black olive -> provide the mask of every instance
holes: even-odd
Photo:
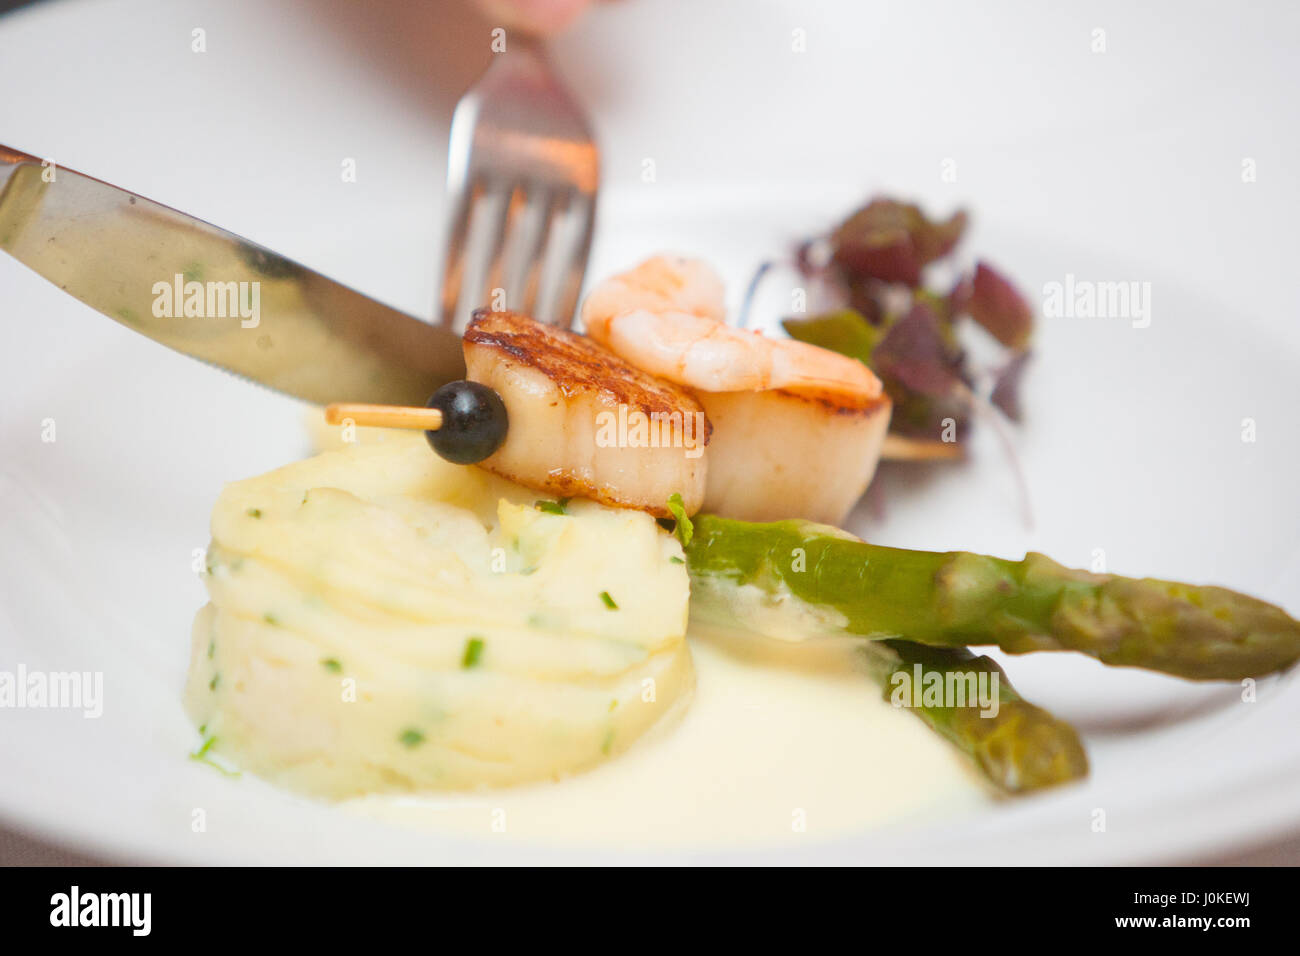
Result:
[[[424,432],[431,446],[443,459],[460,464],[472,464],[487,458],[500,447],[506,436],[508,421],[506,408],[501,398],[494,390],[476,382],[462,380],[449,383],[436,391],[428,400],[426,407],[442,411],[443,420],[440,429]]]

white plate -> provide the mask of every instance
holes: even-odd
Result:
[[[303,451],[302,406],[168,353],[9,270],[21,296],[68,315],[30,330],[23,347],[60,353],[63,371],[10,396],[0,426],[10,449],[0,490],[0,606],[4,608],[3,658],[36,670],[102,670],[106,681],[103,717],[35,710],[4,712],[0,809],[6,818],[100,852],[173,860],[374,861],[510,858],[533,853],[505,843],[455,842],[353,819],[280,793],[252,779],[229,780],[183,757],[196,738],[179,705],[190,619],[204,597],[190,555],[206,543],[205,520],[221,482],[271,467]],[[1180,295],[1175,282],[1160,282],[1163,307],[1180,318],[1136,330],[1128,320],[1047,320],[1024,398],[1031,418],[1016,437],[1038,521],[1026,531],[1007,463],[987,428],[980,430],[971,466],[933,469],[918,486],[891,480],[886,518],[875,523],[860,508],[853,528],[883,543],[1017,554],[1032,547],[1085,566],[1102,547],[1109,566],[1126,572],[1219,581],[1295,607],[1300,605],[1300,565],[1287,529],[1300,524],[1300,501],[1285,491],[1297,464],[1294,446],[1274,440],[1241,443],[1240,408],[1267,420],[1300,402],[1296,355],[1259,335],[1238,345],[1242,361],[1225,368],[1212,348],[1223,306]],[[814,858],[1111,861],[1196,852],[1300,819],[1293,793],[1300,774],[1300,743],[1289,730],[1300,713],[1300,688],[1291,677],[1260,681],[1257,703],[1245,704],[1236,685],[1194,685],[1063,656],[1012,659],[1008,667],[1021,690],[1082,728],[1095,768],[1087,786],[921,829],[898,828],[787,854]],[[686,245],[711,252],[738,291],[753,264],[819,218],[815,198],[714,194],[667,202],[611,201],[599,271],[651,247]],[[1033,288],[1079,261],[1076,253],[991,225],[972,237]],[[1097,274],[1127,275],[1127,264],[1097,256]],[[206,810],[208,832],[190,833],[193,809]],[[56,442],[41,443],[41,421],[54,419]],[[1106,831],[1093,833],[1094,811],[1105,811]],[[764,299],[785,297],[775,276]],[[1192,387],[1217,375],[1216,388]]]
[[[1043,105],[1018,87],[1017,118],[965,124],[960,97],[941,103],[934,87],[923,90],[961,139],[949,144],[927,127],[918,144],[877,143],[872,181],[924,196],[937,209],[961,198],[979,214],[967,249],[990,256],[1032,293],[1067,276],[1152,283],[1151,327],[1120,319],[1046,319],[1024,397],[1030,419],[1015,436],[1038,524],[1026,531],[1008,466],[988,428],[979,429],[973,463],[913,481],[890,478],[886,519],[857,514],[855,529],[884,543],[1017,554],[1030,547],[1083,567],[1102,549],[1111,570],[1228,584],[1300,611],[1300,527],[1294,411],[1300,404],[1300,339],[1272,316],[1283,296],[1260,281],[1293,256],[1294,185],[1244,187],[1237,177],[1242,155],[1274,156],[1258,136],[1296,137],[1268,123],[1284,106],[1267,24],[1254,50],[1204,76],[1175,53],[1068,59],[1090,24],[1035,20],[1021,48],[1052,68],[1053,117],[1034,144],[1014,130]],[[590,855],[416,834],[295,799],[246,777],[233,782],[184,758],[195,737],[179,706],[190,620],[205,596],[189,565],[222,482],[268,469],[306,450],[299,406],[167,352],[90,312],[3,256],[0,283],[11,334],[0,361],[0,669],[104,671],[105,711],[98,721],[59,711],[0,711],[0,821],[114,859],[210,862],[401,862],[587,859]],[[438,193],[438,169],[413,177],[444,135],[432,121],[412,134],[408,110],[427,86],[387,87],[355,64],[382,61],[374,39],[356,39],[360,53],[303,32],[296,5],[195,5],[125,26],[114,16],[66,3],[0,22],[0,50],[16,70],[59,53],[96,72],[93,89],[45,72],[44,102],[12,97],[0,110],[0,140],[35,152],[62,148],[66,163],[209,217],[409,309],[428,306],[433,237],[425,221]],[[755,264],[801,234],[823,227],[867,192],[856,169],[880,127],[850,128],[813,91],[816,69],[844,83],[854,49],[808,14],[812,40],[840,54],[773,67],[770,43],[784,49],[800,6],[780,3],[738,43],[720,12],[682,39],[682,64],[640,88],[583,46],[630,28],[667,30],[650,3],[610,14],[564,44],[579,79],[621,78],[592,96],[599,121],[613,133],[595,274],[662,247],[702,253],[722,264],[734,300]],[[904,826],[742,859],[999,862],[1129,862],[1196,858],[1300,826],[1300,690],[1293,675],[1259,682],[1257,703],[1243,703],[1235,685],[1194,685],[1063,655],[1010,660],[1016,686],[1082,729],[1095,767],[1087,785],[936,824]],[[693,103],[690,62],[707,62],[720,47],[735,53],[734,77],[755,77],[773,119],[740,121],[738,78]],[[907,68],[906,45],[926,34],[929,18],[885,3],[866,29],[905,41],[872,47],[883,74]],[[1161,98],[1173,127],[1134,131],[1109,115],[1098,91],[1120,98],[1131,85]],[[980,96],[992,93],[987,38],[951,44]],[[1158,32],[1145,14],[1110,15],[1111,42],[1152,45]],[[956,153],[965,177],[954,186],[911,175]],[[360,151],[363,142],[361,190],[339,191],[337,157]],[[213,53],[196,65],[182,39],[196,22],[208,26]],[[1251,106],[1243,107],[1219,81],[1237,71],[1252,78]],[[1214,115],[1215,136],[1184,131],[1193,103]],[[1185,22],[1185,45],[1215,37],[1209,18]],[[286,115],[312,117],[312,129],[274,138]],[[732,167],[745,185],[709,188],[700,181]],[[817,129],[845,137],[815,151],[801,147]],[[642,157],[657,157],[658,183],[639,184]],[[243,128],[261,157],[228,148]],[[75,31],[54,12],[67,6],[86,18]],[[907,117],[907,102],[885,104],[892,124]],[[193,809],[206,810],[207,833],[191,831]],[[1241,441],[1244,418],[1257,422],[1258,441]],[[1081,140],[1069,117],[1084,117],[1094,134]],[[41,442],[43,420],[54,419],[57,441]],[[340,61],[359,79],[337,85]],[[275,106],[248,107],[259,88]],[[241,36],[236,61],[218,59]],[[764,299],[784,297],[779,275]],[[142,132],[119,138],[129,117]]]

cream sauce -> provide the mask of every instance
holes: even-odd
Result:
[[[822,640],[793,645],[763,639],[734,637],[693,627],[689,638],[698,676],[695,695],[681,719],[650,735],[614,761],[555,783],[440,797],[366,797],[342,804],[353,812],[430,831],[473,836],[501,833],[530,843],[635,848],[770,846],[831,838],[900,820],[951,814],[985,805],[994,798],[966,762],[913,715],[889,706],[860,666],[859,651],[848,641]]]

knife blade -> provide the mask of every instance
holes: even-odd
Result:
[[[261,246],[204,221],[73,170],[44,164],[35,157],[0,145],[0,248],[84,304],[165,346],[297,398],[321,404],[338,401],[420,405],[442,384],[465,375],[460,337],[451,330],[398,311]]]

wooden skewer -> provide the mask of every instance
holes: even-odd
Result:
[[[911,461],[957,460],[964,457],[964,453],[960,445],[954,442],[948,442],[908,438],[894,434],[887,434],[883,443],[881,455],[882,460]]]
[[[355,403],[332,403],[325,408],[325,419],[328,424],[341,425],[346,419],[356,425],[431,431],[440,429],[444,421],[441,410],[431,408]]]
[[[431,431],[440,429],[444,420],[441,411],[422,407],[353,403],[333,403],[325,408],[325,417],[327,424],[338,425],[350,420],[355,425]],[[961,446],[955,443],[908,438],[888,433],[883,443],[881,456],[882,460],[915,461],[956,460],[964,456]]]

